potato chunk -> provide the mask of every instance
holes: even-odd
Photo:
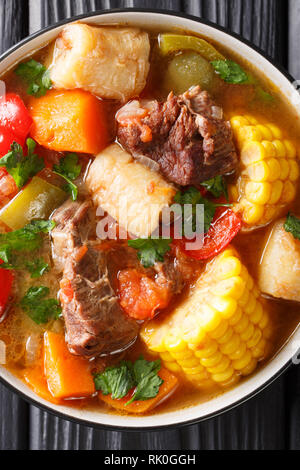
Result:
[[[68,89],[81,88],[91,92],[103,98],[120,100],[125,101],[140,94],[145,86],[150,66],[149,62],[150,46],[148,34],[137,29],[133,28],[94,27],[85,24],[74,23],[65,27],[56,41],[55,46],[46,61],[50,66],[50,74],[55,88],[62,89]]]
[[[170,205],[176,192],[173,186],[164,181],[160,174],[135,161],[131,155],[123,150],[119,145],[113,144],[102,152],[97,156],[89,171],[87,178],[87,185],[93,197],[94,202],[96,206],[100,207],[118,222],[121,227],[140,238],[148,238],[158,227],[162,210],[166,207]]]
[[[291,234],[286,232],[284,228],[285,219],[275,223],[263,255],[259,270],[259,286],[263,293],[267,294],[276,298],[300,302],[300,242],[295,239]]]

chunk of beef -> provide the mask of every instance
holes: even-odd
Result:
[[[118,138],[122,146],[128,150],[136,159],[142,155],[150,158],[159,164],[161,172],[171,181],[182,186],[195,185],[219,175],[230,173],[236,169],[238,160],[233,141],[233,137],[230,123],[224,121],[221,108],[217,107],[206,91],[201,91],[200,87],[194,87],[190,90],[177,98],[172,92],[166,102],[156,102],[135,101],[128,104],[117,113],[118,131]]]
[[[66,340],[72,354],[89,357],[113,354],[126,349],[136,340],[138,333],[138,326],[136,322],[126,317],[119,304],[118,299],[111,285],[107,265],[107,255],[105,251],[96,250],[88,241],[90,230],[94,230],[95,221],[93,208],[90,202],[81,203],[68,201],[63,207],[57,210],[53,217],[57,225],[52,233],[53,251],[58,269],[63,266],[63,274],[61,299],[66,327]]]

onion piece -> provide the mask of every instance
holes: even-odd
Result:
[[[156,162],[150,158],[143,155],[135,155],[135,158],[138,162],[152,170],[158,172],[160,172],[160,165]]]
[[[6,363],[6,345],[1,339],[0,341],[0,365],[5,365]]]
[[[33,365],[38,358],[39,354],[42,344],[42,342],[40,334],[33,333],[27,340],[26,345],[25,361],[27,366]]]

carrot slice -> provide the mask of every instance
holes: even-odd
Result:
[[[50,392],[48,386],[44,373],[41,366],[37,366],[33,368],[29,368],[25,370],[23,377],[26,383],[38,396],[51,403],[56,404],[61,404],[62,400],[54,398]]]
[[[53,397],[65,399],[68,398],[83,398],[92,396],[95,392],[95,387],[90,368],[90,363],[86,360],[82,358],[74,356],[69,352],[63,335],[47,332],[44,337],[44,361],[45,373],[49,389]]]
[[[163,368],[160,371],[158,375],[165,381],[161,386],[158,394],[156,398],[151,399],[144,401],[136,401],[126,406],[126,404],[131,399],[133,391],[126,397],[122,399],[118,400],[112,400],[111,395],[105,396],[100,392],[99,395],[99,399],[117,410],[129,413],[138,414],[144,414],[152,410],[161,404],[171,396],[176,390],[179,384],[179,382],[177,378],[167,370]]]
[[[50,90],[44,97],[38,98],[31,98],[29,105],[29,109],[34,122],[31,131],[31,137],[41,145],[49,149],[62,152],[64,151],[97,154],[107,146],[109,139],[108,129],[103,102],[91,94],[82,90],[74,90],[64,91]]]

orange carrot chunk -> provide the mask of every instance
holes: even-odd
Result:
[[[136,401],[130,404],[126,405],[131,399],[133,395],[134,391],[130,392],[127,397],[119,400],[113,400],[110,395],[106,396],[99,392],[99,399],[115,409],[121,411],[128,413],[139,414],[145,414],[149,412],[161,404],[171,396],[176,390],[179,384],[178,379],[166,369],[162,368],[158,374],[164,382],[161,386],[158,394],[155,398],[144,401]]]
[[[23,376],[26,383],[33,391],[37,395],[43,399],[51,403],[56,404],[61,404],[63,400],[53,397],[49,390],[46,379],[41,366],[37,366],[33,368],[26,368]]]
[[[69,352],[63,335],[47,332],[44,337],[44,361],[45,373],[49,389],[53,397],[65,399],[70,398],[83,398],[91,396],[95,393],[95,387],[88,360],[74,356]]]
[[[31,137],[41,145],[49,149],[61,152],[66,151],[93,154],[97,154],[105,148],[109,141],[109,137],[104,106],[103,102],[91,94],[82,90],[59,91],[55,90],[50,90],[46,95],[40,98],[30,98],[29,109],[34,122],[31,131]]]

